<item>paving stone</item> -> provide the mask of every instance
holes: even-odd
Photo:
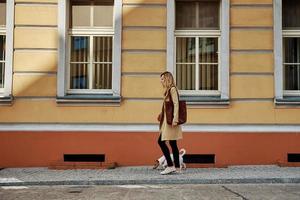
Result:
[[[4,186],[39,185],[80,185],[84,184],[91,185],[142,184],[197,184],[201,183],[205,184],[222,183],[300,183],[300,167],[281,167],[273,165],[271,166],[237,166],[225,168],[192,168],[184,170],[181,174],[176,173],[169,175],[160,175],[160,170],[154,170],[149,166],[127,167],[119,167],[115,169],[83,169],[61,170],[53,170],[46,168],[8,168],[0,171],[0,186]]]

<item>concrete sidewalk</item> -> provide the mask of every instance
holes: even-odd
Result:
[[[254,165],[256,166],[234,166],[226,168],[192,168],[184,170],[182,174],[160,175],[160,170],[153,170],[151,166],[129,167],[121,167],[114,169],[106,169],[92,170],[88,169],[80,170],[51,170],[47,168],[9,168],[0,170],[0,186],[13,186],[36,185],[117,185],[140,184],[228,184],[251,183],[300,183],[300,167],[281,167],[273,165],[266,165],[260,166]]]

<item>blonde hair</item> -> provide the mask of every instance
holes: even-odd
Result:
[[[176,87],[176,86],[173,76],[171,72],[166,71],[162,73],[161,73],[160,77],[164,77],[166,85],[166,89],[165,93],[172,87]]]

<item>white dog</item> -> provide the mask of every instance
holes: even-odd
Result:
[[[167,161],[164,155],[162,156],[158,159],[157,159],[155,164],[153,168],[154,169],[158,168],[163,169],[165,169],[168,165],[167,166]],[[179,158],[180,168],[182,169],[186,169],[186,165],[183,161],[183,156],[185,155],[186,151],[185,149],[180,149],[179,154]],[[172,161],[174,162],[173,154],[170,154]]]

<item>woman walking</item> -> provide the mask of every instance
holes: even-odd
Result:
[[[160,121],[160,135],[158,139],[158,143],[167,161],[168,166],[165,170],[161,172],[162,175],[169,174],[173,172],[181,172],[179,160],[179,151],[177,145],[177,140],[182,139],[182,131],[181,126],[177,124],[178,122],[179,104],[179,100],[178,91],[175,84],[173,76],[170,72],[166,71],[160,75],[160,80],[165,91],[164,94],[164,99],[162,109],[162,111],[157,119]],[[171,125],[167,123],[166,110],[165,103],[170,101],[173,102],[174,108],[173,116],[173,120]],[[169,141],[172,150],[174,161],[174,165],[171,158],[169,149],[167,146],[166,141]]]

